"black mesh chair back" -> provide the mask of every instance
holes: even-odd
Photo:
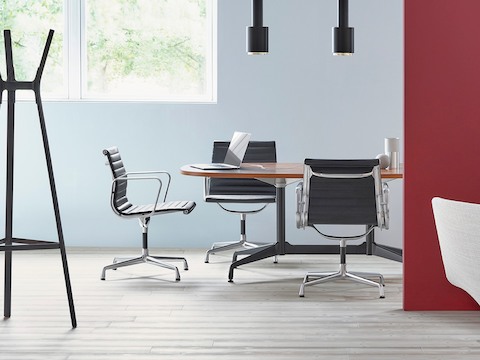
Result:
[[[339,161],[306,159],[304,164],[311,168],[312,175],[309,180],[309,200],[307,212],[308,216],[308,225],[323,224],[366,225],[377,225],[376,180],[373,173],[375,166],[378,166],[378,160],[345,160]],[[343,174],[346,178],[340,178]],[[320,174],[323,176],[314,176]],[[363,174],[371,174],[366,176]]]
[[[275,196],[276,191],[274,186],[255,179],[233,179],[211,178],[209,182],[209,195],[260,195]],[[273,163],[277,162],[275,141],[250,141],[243,161],[245,163]],[[215,141],[213,145],[212,163],[219,163],[223,162],[230,142],[219,141]],[[265,202],[275,202],[274,197]],[[266,201],[263,198],[262,202]],[[246,198],[244,201],[248,201]],[[210,199],[205,200],[209,201]]]
[[[131,207],[133,205],[128,201],[127,194],[127,186],[128,182],[126,178],[124,180],[120,180],[113,182],[112,191],[112,208],[116,211],[120,213],[125,210]],[[117,179],[121,177],[125,176],[126,172],[120,153],[117,147],[112,147],[107,149],[103,150],[103,154],[107,157],[107,161],[112,175],[112,179]]]

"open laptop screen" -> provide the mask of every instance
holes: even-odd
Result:
[[[241,164],[245,155],[248,145],[250,137],[249,133],[238,132],[234,132],[233,136],[227,151],[224,161],[224,163],[239,167]]]
[[[195,168],[206,170],[239,169],[246,152],[251,135],[250,133],[239,132],[235,131],[231,140],[223,163],[197,164],[190,165]]]

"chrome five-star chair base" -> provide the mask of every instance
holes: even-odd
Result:
[[[376,287],[379,289],[380,298],[384,298],[384,277],[380,273],[358,272],[348,272],[347,269],[346,262],[340,264],[339,272],[308,272],[305,276],[303,282],[300,287],[299,294],[300,297],[304,297],[304,290],[305,286],[315,285],[338,279],[350,280],[356,282]],[[346,241],[341,239],[341,249],[346,249]],[[366,278],[373,278],[371,277],[380,279],[378,283]]]
[[[102,271],[101,280],[105,280],[106,270],[115,270],[119,268],[137,264],[146,263],[169,269],[175,271],[175,280],[180,282],[180,274],[178,269],[176,266],[163,262],[166,261],[183,261],[184,265],[184,270],[188,270],[188,264],[186,259],[182,257],[177,257],[155,256],[149,254],[148,245],[148,227],[150,218],[139,218],[139,223],[142,229],[143,247],[141,256],[138,257],[126,258],[115,257],[112,264],[105,266]]]
[[[157,256],[149,255],[148,249],[143,249],[141,256],[133,258],[121,258],[115,257],[112,264],[104,267],[102,271],[101,280],[105,280],[105,274],[106,270],[116,270],[121,267],[139,264],[146,263],[169,269],[174,270],[176,277],[175,281],[180,281],[180,274],[178,269],[176,266],[163,262],[166,261],[183,261],[184,265],[184,270],[188,270],[188,264],[185,258],[181,257],[171,257]]]
[[[224,242],[217,242],[213,243],[210,249],[206,251],[205,259],[205,263],[209,263],[209,256],[216,253],[226,251],[233,250],[237,250],[233,257],[233,261],[235,261],[238,255],[244,255],[260,250],[264,246],[270,245],[272,244],[260,243],[255,243],[247,241],[246,232],[246,215],[248,214],[257,213],[263,210],[267,206],[265,205],[259,209],[248,211],[243,210],[238,212],[233,210],[229,210],[220,204],[218,204],[221,208],[229,212],[236,213],[234,212],[240,213],[241,223],[241,229],[240,240],[236,241]],[[277,258],[275,255],[275,263],[277,262]]]

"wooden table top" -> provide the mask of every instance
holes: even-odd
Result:
[[[189,165],[185,165],[181,167],[180,171],[183,175],[207,177],[218,178],[283,178],[298,179],[303,178],[304,167],[304,163],[243,163],[240,169],[232,170],[204,170],[195,168]],[[382,179],[399,179],[403,178],[403,168],[392,170],[381,169],[381,175]]]

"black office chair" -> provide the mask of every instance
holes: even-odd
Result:
[[[260,212],[270,203],[274,203],[276,198],[276,190],[273,185],[254,179],[205,178],[204,189],[204,201],[217,203],[224,210],[231,213],[240,214],[240,240],[228,242],[216,242],[212,246],[206,253],[205,262],[209,263],[209,256],[218,252],[242,248],[246,250],[237,254],[243,254],[253,251],[264,244],[255,243],[247,241],[246,232],[246,215]],[[268,163],[272,163],[276,162],[276,150],[275,141],[250,141],[243,162],[246,163],[259,162]],[[214,141],[213,148],[212,162],[216,163],[223,162],[230,142]],[[251,210],[235,210],[227,207],[228,204],[260,204],[260,206]]]
[[[169,188],[171,177],[168,172],[162,171],[126,172],[119,151],[117,147],[111,147],[102,151],[107,158],[112,175],[111,206],[115,214],[125,219],[137,218],[142,230],[142,238],[143,242],[142,253],[139,257],[124,259],[115,258],[112,264],[104,267],[101,276],[101,280],[105,280],[105,271],[111,269],[115,270],[118,268],[143,263],[151,264],[170,269],[175,271],[176,281],[180,281],[180,275],[177,267],[173,265],[165,263],[164,261],[183,261],[185,270],[188,270],[188,265],[186,259],[182,257],[176,257],[154,256],[149,254],[148,245],[148,227],[151,216],[181,212],[188,215],[194,208],[196,204],[192,201],[166,201],[166,199]],[[129,181],[146,181],[158,183],[158,191],[153,202],[149,204],[139,205],[132,204],[127,197],[127,185]]]
[[[298,295],[304,297],[304,287],[318,284],[337,279],[347,279],[379,288],[380,298],[384,298],[384,278],[380,273],[351,272],[347,271],[346,262],[346,246],[348,240],[357,240],[367,235],[377,227],[388,230],[388,184],[382,184],[379,163],[378,159],[372,160],[324,160],[306,159],[305,162],[303,182],[297,186],[297,228],[311,227],[324,237],[331,240],[336,240],[340,242],[340,269],[336,272],[310,272],[306,274]],[[319,229],[321,225],[339,225],[366,225],[366,230],[360,234],[345,236],[327,234]],[[380,278],[378,283],[366,278]]]

